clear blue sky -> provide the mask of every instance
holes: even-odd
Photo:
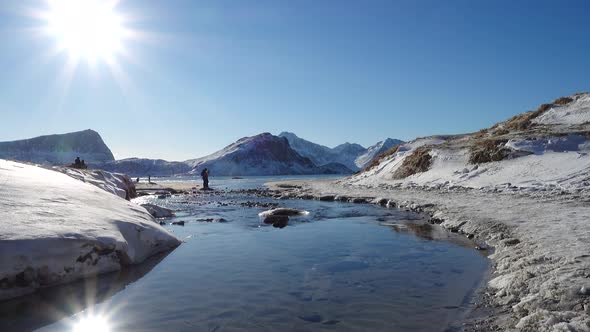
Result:
[[[44,0],[2,1],[0,8],[0,141],[93,128],[99,131],[118,159],[133,156],[182,160],[208,154],[242,137],[264,132],[292,131],[305,138],[330,146],[347,141],[368,145],[387,137],[405,139],[434,134],[474,131],[563,95],[590,90],[590,1],[446,1],[246,0],[168,0],[120,0],[116,11],[135,18],[128,26],[143,33],[150,38],[131,41],[128,46],[134,57],[117,61],[130,80],[126,83],[119,82],[104,63],[92,68],[83,62],[79,65],[68,87],[59,75],[68,59],[65,55],[45,56],[55,41],[30,32],[40,22],[23,13],[23,8],[44,7]]]

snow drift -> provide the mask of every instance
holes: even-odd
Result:
[[[72,281],[89,276],[121,269],[125,265],[140,263],[151,255],[174,248],[181,243],[178,239],[160,226],[145,209],[95,186],[51,170],[0,159],[0,300],[23,295],[40,288]]]

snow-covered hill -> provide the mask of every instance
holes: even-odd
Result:
[[[383,183],[411,186],[415,185],[436,186],[459,186],[489,190],[512,191],[517,190],[540,191],[565,191],[590,190],[590,94],[578,94],[568,97],[560,98],[552,103],[542,105],[535,111],[524,113],[476,133],[450,136],[434,136],[417,139],[394,148],[379,156],[380,160],[366,171],[354,177],[349,181],[360,184],[370,184]]]
[[[52,170],[11,161],[0,160],[0,300],[27,294],[41,288],[72,281],[89,276],[118,270],[126,265],[140,263],[150,256],[178,246],[180,241],[159,225],[145,209],[108,192],[109,183],[101,187],[75,179],[67,175]]]
[[[263,133],[255,136],[243,138],[215,153],[205,157],[186,161],[192,168],[191,174],[199,174],[203,168],[208,168],[211,175],[219,176],[252,175],[293,175],[326,173],[330,169],[318,167],[308,158],[302,156],[292,149],[286,138],[275,136],[269,133]],[[346,174],[350,173],[349,169]]]
[[[28,139],[6,142],[0,142],[0,158],[21,161],[43,164],[55,165],[70,164],[78,156],[89,164],[106,162],[114,160],[113,154],[104,142],[99,134],[91,129],[82,131],[62,134],[42,136]]]
[[[312,160],[317,165],[322,165],[330,163],[339,163],[354,171],[361,169],[371,162],[375,156],[397,144],[402,143],[400,140],[388,138],[368,148],[362,146],[354,143],[344,143],[332,148],[317,144],[301,138],[293,133],[287,132],[282,132],[279,136],[287,138],[290,144],[299,154]]]

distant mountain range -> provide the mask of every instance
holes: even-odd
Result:
[[[301,155],[309,158],[317,165],[322,165],[330,163],[339,163],[355,171],[363,168],[378,155],[396,145],[403,143],[403,141],[389,138],[374,145],[367,148],[355,143],[348,143],[341,144],[333,148],[331,148],[308,141],[299,137],[293,133],[287,132],[283,132],[278,136],[287,138],[292,148]]]
[[[45,136],[24,140],[0,143],[0,158],[54,165],[69,164],[78,156],[93,168],[98,168],[113,172],[124,173],[133,176],[165,176],[187,174],[199,174],[203,168],[208,168],[212,176],[285,175],[324,174],[351,174],[367,165],[377,155],[402,141],[389,138],[366,149],[358,144],[346,143],[330,148],[302,139],[292,133],[284,132],[277,136],[268,133],[264,133],[250,137],[245,137],[210,155],[185,161],[169,161],[158,159],[131,158],[119,160],[115,160],[111,152],[97,132],[90,130],[73,133]]]

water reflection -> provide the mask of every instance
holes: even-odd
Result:
[[[467,248],[475,248],[476,244],[467,238],[450,232],[439,225],[434,225],[420,219],[390,221],[384,218],[379,218],[380,224],[389,227],[397,233],[410,234],[429,241],[442,241],[449,242]],[[486,251],[481,253],[485,255]]]
[[[122,270],[97,277],[83,280],[65,285],[44,289],[34,294],[0,303],[0,331],[9,331],[13,332],[24,331],[31,331],[37,329],[81,311],[97,303],[103,302],[122,290],[128,285],[140,279],[149,272],[169,254],[163,253],[151,258],[139,265],[129,267]],[[82,320],[69,324],[76,330],[93,323],[92,326],[102,329],[80,329],[85,332],[97,331],[109,331],[106,320],[101,320],[102,315],[91,314]]]

